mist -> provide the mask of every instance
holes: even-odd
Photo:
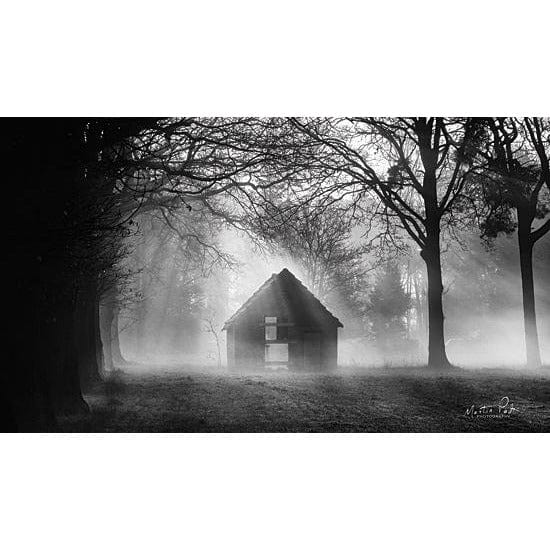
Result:
[[[122,428],[116,404],[125,402],[139,417],[144,390],[152,400],[147,414],[131,426],[141,429],[154,417],[156,430],[174,425],[202,429],[209,420],[232,429],[255,428],[264,416],[265,392],[247,391],[280,375],[280,402],[289,390],[310,393],[299,381],[306,379],[326,408],[330,425],[339,426],[341,402],[368,404],[355,390],[394,367],[386,398],[392,401],[406,384],[400,376],[432,378],[426,390],[436,396],[441,376],[484,377],[480,370],[494,369],[477,390],[505,375],[507,393],[517,377],[529,374],[533,388],[549,363],[550,183],[548,152],[550,120],[545,118],[481,118],[192,117],[159,119],[10,120],[3,137],[15,167],[23,166],[21,192],[10,197],[9,254],[13,283],[11,332],[13,368],[7,371],[9,429],[52,429],[61,417],[91,415],[98,426]],[[194,383],[203,384],[203,394],[189,420]],[[353,426],[370,426],[363,413],[352,408]],[[404,415],[397,423],[388,416],[391,427],[416,429]],[[233,426],[230,420],[234,403],[241,404]],[[257,407],[258,414],[243,418],[248,406]],[[34,140],[38,132],[49,137],[45,145]],[[290,419],[295,412],[293,400],[286,409]],[[162,393],[171,405],[154,402]],[[414,383],[409,396],[413,407],[416,396]],[[155,415],[164,409],[168,425]],[[447,427],[461,424],[453,417]]]
[[[127,261],[129,265],[146,264],[133,283],[139,287],[140,300],[127,303],[120,313],[120,340],[123,357],[145,369],[186,366],[195,370],[227,370],[225,322],[271,275],[287,268],[311,290],[316,291],[303,262],[285,250],[265,246],[242,231],[232,228],[223,228],[215,235],[216,255],[223,256],[224,260],[199,265],[173,235],[168,242],[140,235]],[[501,236],[489,246],[482,242],[477,231],[461,234],[462,245],[450,242],[443,260],[444,282],[444,303],[447,353],[454,365],[472,368],[504,367],[521,369],[525,361],[521,283],[517,245],[514,236]],[[338,292],[323,297],[326,306],[345,326],[339,330],[338,365],[343,368],[357,367],[420,366],[427,362],[426,287],[425,268],[417,253],[410,249],[397,258],[403,287],[411,302],[400,321],[405,330],[390,346],[381,345],[372,329],[372,313],[369,309],[369,296],[382,265],[377,254],[367,254],[362,259],[367,275],[363,281],[363,307],[354,310]],[[541,353],[544,364],[550,362],[550,289],[547,274],[550,269],[550,245],[542,242],[534,255],[535,284]],[[363,237],[356,231],[348,238],[355,243]],[[411,277],[416,277],[416,285],[411,284]]]

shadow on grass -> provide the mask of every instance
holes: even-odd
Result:
[[[163,372],[159,366],[153,372],[114,371],[106,378],[103,384],[86,396],[92,412],[88,416],[63,422],[62,430],[74,432],[391,432],[492,432],[550,431],[550,378],[549,373],[518,371],[507,369],[452,369],[441,371],[418,367],[347,368],[324,374],[278,372],[260,373],[233,373],[187,368],[175,369],[171,367]],[[509,418],[469,419],[464,414],[468,407],[497,403],[506,395],[521,411]]]

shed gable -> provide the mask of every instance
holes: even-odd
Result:
[[[261,309],[259,313],[267,315],[272,313],[268,309],[276,310],[293,322],[300,324],[316,324],[331,323],[338,327],[343,327],[342,323],[320,302],[308,288],[285,267],[279,274],[274,274],[259,287],[252,295],[224,324],[224,330],[244,319],[248,315],[253,315],[256,309]]]

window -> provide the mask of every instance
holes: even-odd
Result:
[[[265,341],[282,340],[288,340],[289,334],[288,322],[286,317],[281,318],[273,316],[264,316],[265,334]]]
[[[277,340],[277,327],[276,325],[277,321],[277,317],[265,317],[264,320],[266,325],[265,328],[265,341],[272,340]]]
[[[277,321],[286,321],[286,319],[272,316],[264,316],[265,332],[265,362],[267,368],[276,368],[288,364],[289,358],[289,347],[288,343],[279,342],[279,340],[288,339],[288,326],[279,326]]]
[[[266,344],[265,349],[265,361],[268,363],[274,362],[283,363],[288,363],[289,357],[288,344],[284,343],[275,343],[273,344]]]

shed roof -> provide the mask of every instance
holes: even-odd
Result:
[[[333,315],[307,287],[287,269],[285,267],[280,273],[275,273],[260,286],[252,295],[225,323],[223,327],[224,330],[239,320],[245,313],[251,309],[258,300],[268,292],[274,292],[276,296],[288,305],[290,310],[300,313],[302,317],[308,316],[311,317],[319,314],[333,322],[339,327],[344,327],[339,319]]]

